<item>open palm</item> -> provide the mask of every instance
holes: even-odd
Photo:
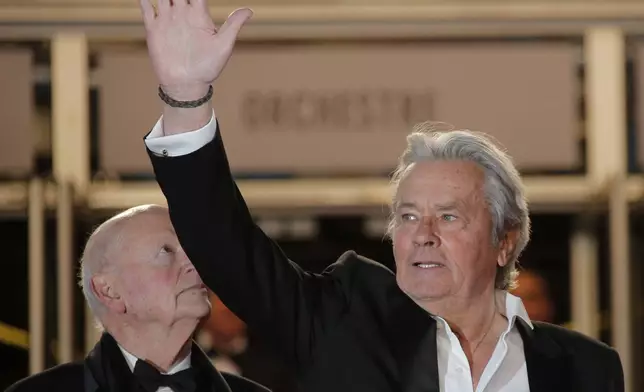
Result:
[[[207,0],[159,0],[156,11],[149,0],[140,0],[147,37],[148,51],[160,85],[169,91],[180,91],[186,88],[211,84],[219,75],[230,57],[238,34],[242,26],[253,15],[249,9],[240,9],[233,12],[218,30],[208,12]]]

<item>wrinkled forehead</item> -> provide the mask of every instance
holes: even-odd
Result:
[[[485,180],[483,170],[471,161],[424,161],[413,164],[401,180],[396,193],[396,204],[407,203],[444,203],[453,202],[457,199],[479,198],[483,195]]]

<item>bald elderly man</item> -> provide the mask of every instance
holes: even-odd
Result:
[[[9,388],[11,392],[55,390],[77,392],[111,391],[178,392],[212,391],[221,392],[265,392],[269,390],[249,380],[234,375],[219,373],[207,357],[192,340],[192,335],[199,323],[211,310],[208,293],[194,267],[179,244],[166,208],[152,205],[133,208],[115,216],[101,225],[89,238],[82,259],[80,283],[89,306],[105,332],[83,363],[63,364],[21,381]]]

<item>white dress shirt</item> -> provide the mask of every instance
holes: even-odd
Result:
[[[189,353],[185,358],[171,367],[168,372],[161,374],[166,374],[170,375],[187,369],[191,367],[191,356]],[[119,345],[119,347],[125,358],[129,368],[133,372],[136,364],[139,359]],[[173,392],[172,388],[166,387],[160,387],[156,392]]]
[[[209,123],[201,129],[195,131],[172,135],[164,136],[163,129],[162,116],[157,122],[152,130],[145,140],[147,147],[154,153],[165,156],[180,156],[189,154],[199,149],[207,144],[214,138],[216,131],[216,117],[213,109],[213,114]]]
[[[469,363],[457,337],[443,319],[437,316],[437,340],[439,379],[441,391],[448,392],[529,392],[529,385],[526,362],[523,350],[523,342],[515,322],[517,317],[523,318],[532,329],[532,324],[524,307],[521,300],[517,297],[505,292],[497,292],[497,303],[505,303],[504,315],[508,321],[507,328],[500,337],[493,353],[479,380],[476,390],[473,389]],[[164,156],[177,156],[186,155],[199,149],[212,141],[217,131],[214,110],[213,115],[209,123],[201,129],[181,134],[164,136],[162,116],[157,122],[145,140],[147,147],[154,153]]]
[[[478,392],[529,392],[529,385],[526,362],[524,354],[522,337],[516,326],[516,318],[521,317],[532,329],[532,325],[521,299],[508,293],[500,291],[497,294],[497,301],[506,305],[503,314],[508,320],[507,328],[501,335],[491,356],[480,378],[476,390],[473,389],[469,362],[456,335],[452,331],[446,321],[439,317],[435,317],[437,321],[437,341],[439,380],[441,391]]]

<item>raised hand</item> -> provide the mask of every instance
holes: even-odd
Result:
[[[195,100],[203,97],[224,68],[231,55],[239,31],[252,14],[251,9],[239,9],[233,12],[220,28],[216,27],[209,13],[207,0],[159,0],[156,10],[149,0],[140,0],[141,9],[146,30],[148,51],[160,85],[166,93],[176,100]]]

